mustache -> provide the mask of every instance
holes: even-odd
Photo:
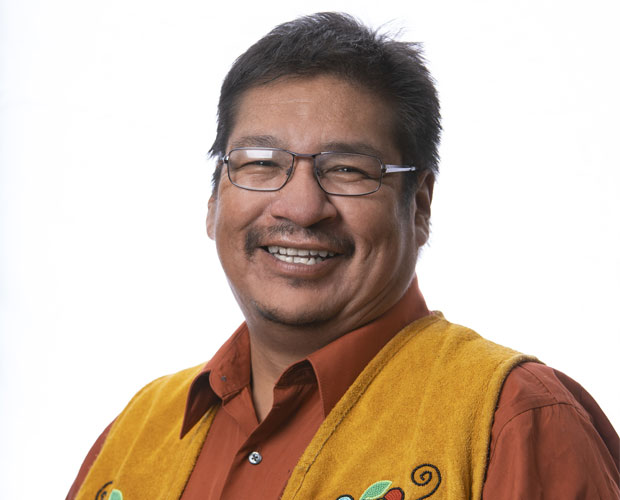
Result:
[[[266,246],[265,242],[272,238],[279,236],[297,236],[301,239],[306,239],[314,241],[324,246],[326,246],[334,252],[348,256],[353,254],[355,247],[353,239],[347,236],[335,233],[323,228],[308,228],[299,226],[291,222],[284,222],[264,228],[259,228],[253,227],[248,230],[245,237],[245,252],[249,258],[258,247]]]

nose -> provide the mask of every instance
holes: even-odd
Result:
[[[274,198],[270,206],[271,215],[277,219],[286,219],[302,227],[310,227],[320,222],[334,218],[338,213],[329,196],[320,187],[314,174],[314,160],[310,158],[299,158],[295,160],[294,170],[287,184],[281,189],[273,193]]]

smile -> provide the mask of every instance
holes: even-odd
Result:
[[[302,249],[290,247],[272,246],[265,247],[271,255],[284,262],[291,263],[304,264],[310,266],[320,263],[327,259],[336,256],[333,252],[322,250],[306,249]]]

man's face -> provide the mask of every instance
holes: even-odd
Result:
[[[398,300],[406,290],[413,276],[418,247],[427,240],[432,181],[421,174],[421,187],[409,207],[402,206],[402,174],[386,175],[379,191],[366,196],[350,197],[328,195],[321,190],[313,174],[311,159],[297,159],[293,176],[281,190],[274,192],[255,192],[241,189],[231,184],[223,168],[217,194],[210,199],[207,226],[209,236],[214,239],[223,268],[251,329],[254,321],[293,326],[319,326],[331,329],[336,337],[370,321],[384,312]],[[259,146],[277,147],[300,153],[331,151],[367,153],[372,151],[386,163],[400,164],[401,158],[392,138],[393,125],[391,112],[383,100],[367,91],[330,75],[310,78],[288,78],[247,90],[240,100],[227,148]],[[273,255],[282,252],[303,257],[302,262],[287,262]],[[303,263],[319,251],[314,264]]]

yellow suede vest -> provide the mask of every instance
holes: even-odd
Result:
[[[430,316],[414,322],[396,335],[371,361],[323,422],[294,469],[282,496],[282,500],[420,500],[426,498],[459,500],[481,498],[486,469],[491,427],[499,394],[506,376],[516,364],[535,359],[485,340],[469,329],[449,323],[440,316]],[[176,500],[180,498],[200,452],[215,412],[212,408],[182,440],[179,436],[188,388],[202,366],[157,379],[140,391],[113,424],[104,446],[88,474],[78,495],[77,500]],[[260,498],[260,484],[253,495]]]

